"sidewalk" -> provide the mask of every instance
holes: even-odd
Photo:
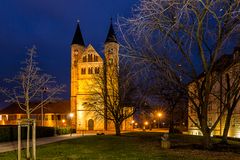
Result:
[[[53,137],[37,138],[36,143],[37,146],[45,144],[47,144],[51,143],[65,140],[70,139],[76,138],[82,136],[83,136],[82,134],[71,134],[73,135],[68,134],[66,135],[62,135]],[[18,142],[16,141],[12,141],[14,142],[1,142],[0,145],[0,153],[16,150],[17,150],[17,146]],[[26,146],[26,140],[22,140],[22,147],[25,148]],[[94,135],[96,134],[89,133],[85,134],[84,135],[84,136],[86,135]],[[30,140],[30,147],[31,145],[31,138]]]

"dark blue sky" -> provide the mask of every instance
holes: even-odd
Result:
[[[91,43],[100,53],[102,49],[104,41],[106,37],[111,16],[114,20],[118,16],[122,16],[126,17],[130,16],[132,7],[139,2],[136,0],[57,0],[5,0],[0,2],[0,79],[14,76],[19,70],[20,62],[24,60],[26,53],[26,49],[30,47],[34,44],[37,46],[39,59],[38,59],[40,67],[43,71],[56,77],[58,82],[67,85],[67,90],[63,97],[68,98],[69,94],[70,72],[70,46],[76,26],[77,19],[79,19],[82,33],[86,45]]]

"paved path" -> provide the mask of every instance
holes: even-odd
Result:
[[[47,144],[60,141],[66,140],[74,138],[79,138],[77,137],[92,135],[96,135],[97,132],[93,131],[95,132],[80,132],[80,134],[74,134],[70,135],[70,134],[58,136],[52,137],[39,138],[36,140],[37,144],[36,144],[37,146],[45,144]],[[17,141],[12,141],[14,142],[0,142],[0,153],[11,151],[17,150]],[[149,132],[167,132],[169,131],[166,129],[154,129]],[[110,131],[106,132],[104,132],[104,134],[109,135],[111,135],[115,133],[116,132]],[[26,148],[26,140],[22,140],[22,147],[25,148]],[[135,129],[131,131],[142,131],[142,129]],[[125,133],[130,131],[126,131],[125,132],[121,132],[121,133]],[[149,130],[145,130],[148,132],[150,131]],[[98,132],[100,133],[102,133],[102,132]],[[31,143],[31,139],[30,142]],[[29,145],[31,146],[31,144]]]
[[[84,135],[80,134],[72,134],[72,136],[68,134],[66,135],[64,135],[52,137],[39,138],[36,140],[37,144],[36,144],[37,146],[45,144],[47,144],[51,143],[65,140],[75,138],[82,136]],[[0,145],[0,153],[16,150],[17,150],[17,141],[12,141],[14,142],[1,142]],[[26,140],[22,140],[22,147],[24,147],[25,149],[26,144]],[[86,135],[97,135],[93,133],[85,133],[87,134],[83,134]]]

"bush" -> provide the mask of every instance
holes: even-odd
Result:
[[[72,133],[76,133],[76,130],[75,129],[67,128],[57,128],[56,132],[57,130],[56,134],[57,132],[57,135],[69,134]]]

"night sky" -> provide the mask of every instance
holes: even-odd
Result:
[[[130,17],[132,7],[138,3],[138,0],[58,0],[0,0],[0,57],[0,80],[14,76],[18,72],[21,65],[20,62],[24,60],[26,55],[26,50],[36,44],[38,51],[38,60],[40,68],[45,72],[56,77],[58,82],[67,86],[66,92],[63,96],[64,100],[69,98],[70,75],[70,46],[76,26],[77,20],[80,19],[80,26],[86,46],[91,43],[99,53],[103,48],[103,43],[107,35],[111,16],[114,22],[118,16]],[[3,100],[2,96],[0,102],[0,107],[3,106]]]

